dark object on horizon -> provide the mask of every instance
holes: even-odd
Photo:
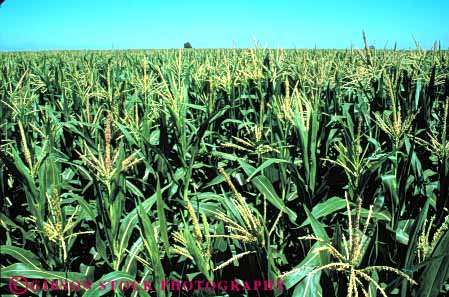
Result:
[[[370,45],[369,48],[371,50],[375,50],[375,46],[374,45]]]
[[[185,42],[184,44],[184,48],[192,48],[192,46],[190,42]]]

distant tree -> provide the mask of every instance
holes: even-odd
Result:
[[[184,48],[192,48],[192,46],[190,42],[185,42],[184,44]]]
[[[371,50],[375,50],[375,46],[374,45],[370,45],[369,48]]]

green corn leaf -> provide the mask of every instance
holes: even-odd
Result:
[[[265,176],[260,175],[255,177],[251,180],[252,184],[259,190],[270,203],[278,209],[286,213],[292,223],[296,224],[297,215],[294,211],[289,208],[285,206],[284,202],[280,199],[276,192],[271,183]]]
[[[4,255],[8,255],[14,258],[20,262],[30,267],[32,267],[39,270],[42,265],[39,260],[39,259],[35,254],[28,250],[18,247],[5,245],[1,245],[3,246],[0,246],[0,254]]]
[[[261,165],[250,174],[246,180],[248,182],[257,174],[267,168],[273,164],[287,163],[287,161],[280,159],[274,159],[270,158],[262,163]]]
[[[325,202],[319,203],[313,208],[311,213],[313,217],[317,219],[321,218],[338,211],[346,207],[346,200],[342,198],[338,197],[334,197],[327,199]],[[310,220],[308,217],[300,226],[300,227],[304,227],[310,224]]]
[[[146,253],[150,260],[154,270],[154,279],[156,283],[161,284],[164,279],[165,281],[165,274],[160,258],[158,245],[154,236],[154,230],[153,225],[149,219],[142,205],[140,205],[138,209],[139,220],[144,236],[143,240]],[[164,290],[157,290],[158,297],[165,297],[166,295]]]
[[[149,291],[149,288],[145,288],[144,284],[140,284],[136,281],[134,277],[124,272],[115,271],[107,274],[103,276],[97,281],[91,284],[91,289],[87,290],[82,296],[85,297],[92,297],[103,296],[106,294],[110,294],[110,292],[116,292],[120,291],[119,286],[122,281],[126,287],[126,282],[131,285],[134,281],[134,285],[135,291],[139,292],[139,296],[145,296],[149,297],[151,295],[145,290],[148,289]],[[155,284],[152,282],[150,287],[155,290],[156,290]]]
[[[170,250],[170,246],[168,236],[168,232],[167,221],[164,208],[165,208],[165,204],[162,198],[162,192],[161,192],[159,180],[157,180],[157,186],[156,190],[157,198],[157,213],[158,215],[160,232],[163,244],[164,244],[165,251],[168,253]]]
[[[70,272],[65,272],[49,271],[22,263],[17,263],[6,267],[1,268],[0,273],[2,278],[10,278],[16,276],[21,276],[29,278],[39,279],[54,280],[63,280],[71,282],[75,282],[80,281],[82,290],[87,288],[83,283],[85,280],[84,275],[80,273]]]

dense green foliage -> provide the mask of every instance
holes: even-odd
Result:
[[[212,281],[236,279],[245,280],[281,280],[286,288],[283,292],[261,292],[258,296],[443,296],[449,292],[449,215],[449,140],[448,136],[449,56],[447,51],[389,51],[368,49],[362,50],[183,50],[87,52],[1,53],[0,58],[0,186],[1,274],[4,293],[10,276],[96,281],[112,279],[134,280],[197,279]],[[194,292],[148,291],[127,292],[142,296],[257,296],[257,292],[198,291]],[[78,295],[97,296],[105,292],[90,290]]]

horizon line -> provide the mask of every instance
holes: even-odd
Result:
[[[332,48],[328,47],[286,47],[282,48],[278,47],[200,47],[186,48],[182,47],[150,48],[78,48],[68,48],[46,49],[0,49],[0,53],[23,53],[56,52],[77,52],[90,51],[94,52],[117,51],[141,51],[164,50],[255,50],[253,49],[262,50],[342,50],[340,51],[349,50],[365,50],[364,45],[359,47],[336,47]],[[449,47],[445,48],[433,46],[429,48],[416,47],[402,48],[385,48],[387,47],[380,48],[374,47],[369,50],[384,51],[431,51],[436,50],[445,51],[449,50]]]

